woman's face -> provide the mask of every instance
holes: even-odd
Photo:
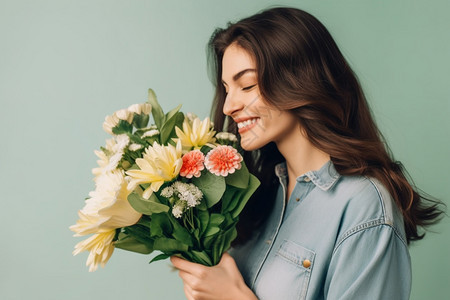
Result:
[[[280,143],[285,140],[296,134],[300,134],[298,119],[289,111],[281,111],[264,101],[260,94],[257,79],[256,65],[253,58],[246,50],[234,43],[225,50],[222,62],[222,81],[227,93],[223,109],[224,114],[230,116],[237,123],[238,131],[241,136],[241,144],[242,148],[248,151],[258,149],[271,142]]]

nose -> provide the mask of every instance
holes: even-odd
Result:
[[[227,95],[224,102],[223,109],[223,113],[226,115],[231,116],[244,108],[244,104],[241,100],[240,102],[237,96],[233,94],[232,95],[231,90]]]

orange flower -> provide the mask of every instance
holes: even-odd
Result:
[[[199,177],[201,173],[201,172],[204,168],[203,164],[205,159],[204,155],[201,151],[197,150],[193,150],[185,154],[182,158],[183,162],[182,166],[180,170],[180,176],[186,177],[188,178],[192,178],[192,176]]]
[[[205,161],[205,165],[208,170],[212,173],[218,176],[226,176],[235,172],[235,170],[241,168],[241,161],[243,160],[242,156],[238,153],[236,149],[230,146],[226,145],[220,145],[209,152],[206,156]]]

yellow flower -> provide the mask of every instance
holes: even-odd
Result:
[[[136,159],[136,163],[141,170],[130,170],[126,172],[130,179],[128,187],[130,191],[134,190],[138,185],[143,184],[150,183],[149,187],[145,189],[142,196],[147,199],[149,199],[153,192],[158,191],[162,184],[171,180],[178,176],[180,170],[182,165],[181,150],[181,142],[177,143],[176,147],[171,145],[163,146],[154,141],[153,146],[147,148],[142,158]]]
[[[199,149],[204,145],[216,142],[214,137],[215,131],[212,130],[211,125],[209,117],[202,121],[197,117],[192,120],[185,118],[183,125],[183,130],[177,127],[175,128],[178,139],[182,144],[184,150]]]
[[[114,250],[113,239],[115,235],[115,230],[111,230],[105,232],[99,233],[92,236],[87,239],[80,242],[75,246],[75,250],[73,251],[73,255],[76,255],[82,252],[86,251],[90,252],[87,260],[86,265],[89,266],[89,271],[92,272],[96,270],[100,264],[103,268],[111,256]]]
[[[134,210],[129,203],[127,199],[130,192],[127,188],[127,183],[125,180],[124,172],[121,170],[115,170],[113,171],[104,173],[96,178],[96,190],[89,193],[90,198],[86,200],[85,206],[78,214],[80,218],[75,225],[71,225],[70,229],[75,232],[75,236],[79,236],[108,231],[135,224],[140,218],[141,214]]]

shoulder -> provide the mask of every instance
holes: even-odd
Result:
[[[341,228],[339,240],[342,241],[350,235],[375,227],[384,226],[391,230],[406,244],[406,239],[405,235],[402,215],[386,187],[376,179],[368,177],[358,176],[341,176],[338,181],[330,192],[335,194],[338,201],[342,208],[341,224]]]

